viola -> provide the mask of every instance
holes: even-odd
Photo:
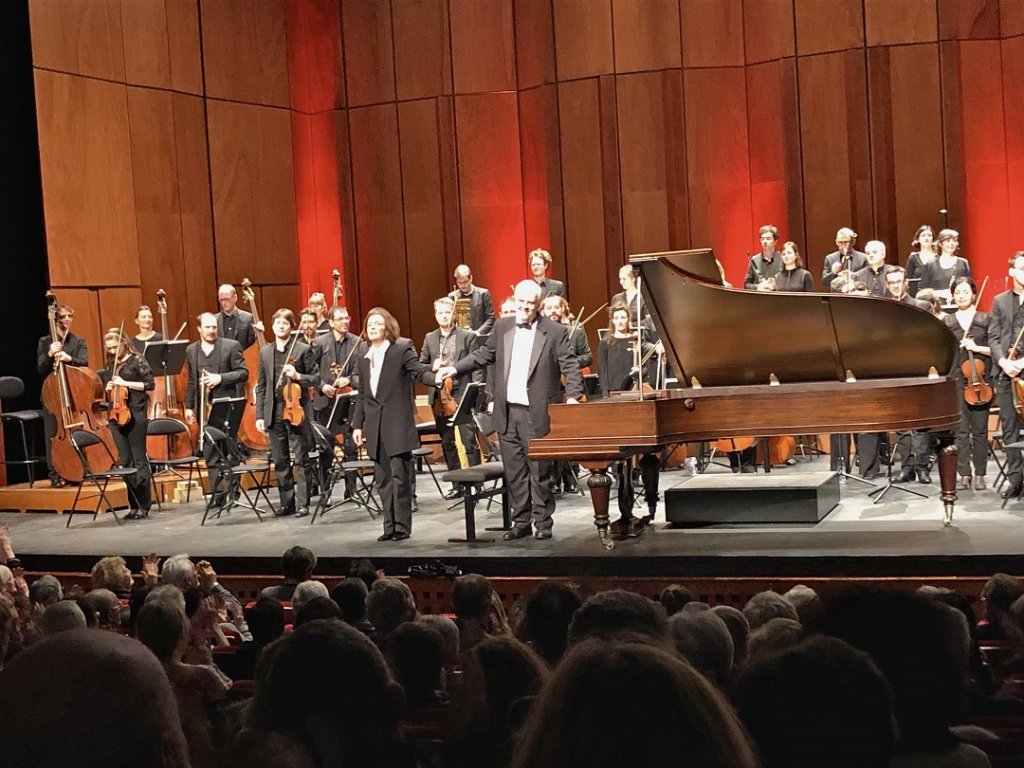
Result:
[[[283,409],[282,418],[288,423],[294,426],[298,426],[302,424],[305,418],[305,413],[302,404],[302,387],[296,382],[292,381],[283,385],[282,390]],[[294,365],[294,361],[289,358],[288,363]]]
[[[961,370],[965,378],[964,395],[965,402],[970,405],[985,405],[991,402],[994,396],[994,391],[990,384],[984,378],[985,364],[982,360],[975,357],[972,351],[968,350],[968,359],[962,363]]]
[[[458,407],[458,400],[452,395],[453,384],[453,380],[449,377],[438,387],[436,396],[432,406],[432,411],[436,419],[450,418],[455,415]]]

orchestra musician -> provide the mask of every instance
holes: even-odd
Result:
[[[959,247],[959,233],[952,229],[942,229],[936,238],[936,244],[940,250],[938,256],[922,268],[919,288],[932,288],[936,296],[948,302],[952,299],[950,287],[955,278],[972,276],[970,264],[964,257],[957,255]]]
[[[569,350],[567,331],[564,326],[538,315],[543,286],[533,280],[524,280],[515,287],[516,316],[497,320],[486,344],[452,366],[442,367],[437,374],[437,382],[495,363],[493,387],[493,424],[499,436],[506,481],[514,512],[514,527],[502,536],[507,541],[531,535],[531,523],[536,529],[535,538],[543,540],[550,539],[555,502],[552,490],[552,461],[529,461],[527,452],[530,440],[547,434],[550,430],[548,403],[559,402],[562,396],[560,375],[565,375],[566,403],[577,403],[583,394],[583,383],[578,364]]]
[[[867,266],[866,254],[855,249],[857,235],[850,227],[842,227],[837,231],[835,241],[837,250],[827,255],[824,260],[822,275],[822,283],[824,288],[833,292],[851,293],[854,282],[852,275]]]
[[[813,292],[813,280],[810,272],[804,268],[804,264],[796,243],[792,241],[788,241],[783,244],[780,255],[782,267],[775,278],[775,290],[785,292]]]
[[[419,358],[420,362],[431,366],[433,372],[464,358],[475,348],[476,335],[471,331],[456,327],[453,318],[455,302],[448,296],[434,301],[434,313],[438,328],[427,333],[424,338]],[[435,422],[441,441],[446,464],[449,470],[460,469],[460,464],[454,430],[445,417],[438,415],[435,410]],[[475,427],[471,424],[463,424],[458,427],[469,466],[480,464],[480,454],[475,437]],[[455,403],[459,402],[466,385],[480,377],[479,371],[452,379],[450,396]],[[433,410],[441,394],[438,388],[431,387],[427,399]],[[445,495],[445,499],[455,499],[462,496],[457,484]]]
[[[744,282],[744,289],[766,291],[774,290],[774,279],[780,270],[781,266],[781,260],[776,249],[776,245],[780,237],[778,228],[773,225],[762,225],[759,230],[759,236],[761,252],[750,257],[748,264],[748,268]]]
[[[1020,441],[1021,421],[1015,407],[1016,400],[1012,389],[1011,380],[1019,377],[1024,369],[1024,358],[1017,340],[1024,325],[1024,251],[1017,251],[1009,260],[1008,270],[1012,283],[1012,287],[994,298],[989,316],[989,329],[988,338],[992,359],[998,367],[995,371],[995,387],[998,400],[1006,458],[1004,468],[1009,485],[1003,494],[1004,498],[1015,498],[1020,496],[1024,487],[1022,479],[1022,457],[1020,449],[1007,447]]]
[[[53,371],[56,358],[70,365],[82,367],[89,366],[89,357],[86,341],[81,337],[69,331],[75,312],[69,305],[58,305],[55,318],[57,331],[61,338],[54,339],[48,334],[40,338],[37,347],[37,371],[44,377]],[[51,455],[51,438],[57,434],[56,416],[43,408],[44,416],[46,459],[51,486],[55,488],[63,487],[67,482],[54,471]]]
[[[149,306],[145,305],[141,305],[136,311],[135,316],[135,322],[139,329],[138,333],[129,339],[129,342],[136,352],[143,354],[147,343],[154,342],[158,342],[163,340],[162,334],[154,330],[154,321],[153,314]]]
[[[357,449],[352,439],[352,431],[348,418],[341,422],[328,423],[337,396],[346,392],[360,389],[358,370],[358,358],[365,353],[365,344],[359,336],[350,332],[350,316],[346,306],[333,306],[327,315],[331,331],[322,335],[315,341],[320,350],[320,376],[319,391],[327,400],[327,408],[322,420],[318,419],[336,438],[339,434],[342,438],[345,461],[356,460]],[[350,498],[354,491],[356,478],[353,470],[345,473],[345,498]],[[324,457],[325,464],[330,461],[331,457]]]
[[[628,264],[621,267],[618,272],[619,283],[623,290],[613,295],[608,306],[613,306],[620,303],[628,307],[630,315],[630,325],[634,328],[638,327],[641,321],[649,317],[649,312],[637,286],[637,276],[633,265]]]
[[[900,459],[901,472],[894,482],[909,482],[915,478],[922,484],[930,484],[929,458],[931,439],[931,433],[926,430],[897,431],[897,453]],[[900,266],[893,266],[885,275],[885,282],[888,293],[888,298],[908,304],[924,311],[930,312],[931,308],[928,302],[914,298],[909,295],[905,269]]]
[[[327,316],[327,306],[325,294],[322,292],[315,292],[311,294],[307,303],[307,308],[313,311],[315,319],[314,327],[315,333],[314,335],[327,333],[330,328]]]
[[[881,241],[872,240],[865,244],[865,256],[867,260],[866,266],[852,274],[853,283],[862,282],[868,289],[870,295],[885,297],[890,295],[886,282],[885,277],[894,267],[885,263],[886,255],[886,246]]]
[[[448,296],[454,300],[468,299],[470,303],[469,325],[476,338],[474,342],[475,347],[481,345],[493,327],[495,320],[495,312],[490,290],[475,285],[470,267],[466,264],[461,264],[454,269],[454,276],[456,287]]]
[[[112,418],[108,426],[118,451],[120,467],[135,467],[136,473],[124,477],[131,503],[131,510],[125,517],[130,520],[148,518],[152,503],[151,485],[152,479],[150,466],[146,451],[148,392],[155,388],[155,380],[148,362],[136,351],[128,338],[124,337],[118,328],[110,328],[104,337],[106,367],[98,372],[109,396],[118,388],[126,389],[126,403],[130,416],[126,424],[119,424]]]
[[[264,331],[263,322],[254,325],[252,314],[242,309],[237,306],[238,297],[235,287],[230,284],[223,284],[218,289],[218,302],[221,308],[220,312],[216,316],[218,327],[218,334],[220,338],[238,341],[244,350],[251,346],[256,340],[256,331]]]
[[[912,241],[912,250],[907,259],[906,270],[909,292],[912,297],[916,297],[920,286],[921,273],[925,265],[933,261],[938,255],[935,243],[935,236],[934,231],[930,225],[925,224],[918,228]]]
[[[300,311],[298,331],[301,340],[311,347],[318,370],[321,362],[323,347],[316,343],[319,337],[328,334],[318,334],[319,321],[317,312],[310,306]],[[318,423],[324,424],[329,415],[331,404],[318,385],[312,389],[312,405],[314,420]],[[313,298],[318,294],[313,294]]]
[[[313,443],[311,423],[312,411],[309,390],[319,383],[319,372],[313,349],[299,338],[291,338],[296,321],[291,309],[277,309],[272,318],[273,342],[260,350],[258,383],[255,390],[256,406],[256,429],[268,435],[280,499],[275,517],[291,515],[302,517],[308,515],[310,483],[308,459]],[[301,414],[296,417],[297,423],[286,418],[286,410],[289,405],[288,388],[298,385],[295,402]],[[292,468],[297,468],[297,484]]]
[[[533,281],[541,288],[540,301],[550,295],[567,296],[565,284],[561,281],[547,277],[546,273],[552,262],[551,254],[546,250],[537,248],[529,253],[528,262]]]
[[[358,446],[366,445],[368,454],[375,466],[375,478],[383,509],[383,532],[377,541],[400,541],[410,538],[412,518],[412,475],[415,470],[411,452],[420,445],[416,427],[412,383],[417,380],[431,387],[436,379],[429,365],[419,362],[411,339],[401,337],[398,322],[388,310],[376,306],[368,312],[363,328],[370,348],[359,360],[360,389],[351,421],[354,442]]]
[[[991,384],[991,350],[988,344],[989,326],[989,315],[976,309],[977,292],[972,277],[959,277],[954,279],[952,298],[957,310],[942,318],[960,343],[960,351],[953,375],[961,391],[965,390],[968,380],[962,368],[964,363],[970,363],[968,351],[983,365],[980,380]],[[985,480],[988,457],[988,423],[991,400],[970,404],[965,394],[961,401],[961,421],[956,437],[958,449],[958,472],[960,476],[960,488],[966,490],[972,488],[972,458],[973,462],[973,489],[982,491],[986,486]]]

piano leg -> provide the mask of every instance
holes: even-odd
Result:
[[[660,460],[657,454],[650,453],[644,455],[640,460],[639,465],[644,484],[644,496],[648,509],[647,522],[654,521],[657,503],[659,499]]]
[[[938,465],[940,477],[940,497],[944,506],[943,526],[951,525],[954,509],[954,505],[957,498],[956,486],[957,474],[957,464],[958,450],[951,433],[945,433],[938,436],[939,443],[938,452]]]
[[[608,511],[612,481],[608,474],[609,464],[585,464],[591,473],[587,481],[594,510],[594,518],[600,541],[606,550],[614,549],[614,544],[609,535],[609,515]]]

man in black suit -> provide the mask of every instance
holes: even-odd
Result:
[[[352,430],[348,419],[338,422],[337,414],[333,423],[330,415],[335,412],[336,397],[350,389],[357,392],[361,389],[358,371],[359,359],[365,352],[366,345],[359,336],[349,331],[350,316],[346,306],[334,306],[328,313],[329,332],[317,338],[316,343],[320,348],[320,376],[319,391],[327,400],[326,414],[322,422],[334,436],[343,435],[345,460],[354,460],[357,454],[356,447],[352,439]],[[354,489],[355,472],[346,472],[346,498],[351,496]],[[331,457],[325,456],[323,460],[325,468],[329,464]]]
[[[222,284],[218,290],[218,300],[221,310],[217,315],[219,334],[221,338],[236,340],[241,344],[243,351],[256,342],[256,330],[263,331],[262,323],[254,327],[252,314],[237,307],[237,292],[232,284]]]
[[[295,513],[299,517],[308,515],[309,493],[309,470],[307,458],[313,443],[311,423],[312,411],[309,389],[319,384],[319,372],[312,348],[299,339],[291,340],[296,318],[290,309],[280,309],[274,313],[272,326],[274,342],[265,346],[259,354],[259,377],[256,389],[256,428],[268,435],[280,498],[280,506],[274,516],[283,516]],[[283,389],[298,384],[300,405],[303,411],[302,422],[296,425],[284,419],[285,400]],[[297,501],[293,467],[298,467]]]
[[[989,317],[988,335],[992,358],[997,364],[995,381],[1002,427],[1002,443],[1007,446],[1016,443],[1020,440],[1021,421],[1015,409],[1012,388],[1012,380],[1018,378],[1024,370],[1024,357],[1019,339],[1024,322],[1024,252],[1019,250],[1010,258],[1008,272],[1012,282],[1011,288],[995,297]],[[1019,449],[1006,448],[1005,472],[1009,484],[1003,495],[1005,499],[1020,497],[1024,488],[1022,453]]]
[[[207,402],[223,397],[237,397],[244,394],[242,386],[248,379],[249,374],[245,364],[241,345],[237,341],[220,338],[217,317],[211,313],[202,313],[198,319],[198,329],[200,340],[189,344],[186,349],[185,358],[188,374],[184,403],[186,423],[195,423],[200,378],[204,375],[209,389]]]
[[[37,370],[44,378],[54,371],[55,361],[59,360],[68,365],[83,367],[89,366],[89,357],[86,343],[83,338],[71,333],[69,329],[74,315],[74,310],[68,305],[56,305],[54,318],[59,338],[53,340],[49,334],[40,338],[37,347]],[[56,488],[63,487],[66,483],[53,468],[51,454],[51,438],[57,434],[56,416],[44,408],[45,453],[51,485]]]
[[[747,273],[744,282],[744,288],[748,290],[773,290],[774,279],[781,270],[781,257],[776,248],[780,235],[777,228],[773,225],[765,225],[759,228],[759,237],[761,248],[761,252],[749,258]]]
[[[419,362],[411,339],[401,337],[398,323],[386,308],[376,307],[369,311],[363,327],[370,349],[359,359],[360,391],[351,421],[354,442],[358,446],[366,444],[368,454],[375,464],[375,480],[384,509],[383,532],[378,541],[400,541],[410,537],[412,512],[412,451],[420,445],[416,428],[412,383],[418,380],[429,386],[434,385],[434,376],[429,365]]]
[[[822,275],[823,288],[830,291],[848,293],[852,291],[855,283],[851,275],[867,266],[867,258],[865,253],[856,250],[854,246],[857,235],[849,226],[838,229],[835,240],[837,250],[827,255],[824,260]]]
[[[870,295],[882,297],[890,296],[889,290],[886,285],[886,276],[896,267],[885,263],[886,255],[886,246],[881,241],[873,240],[865,244],[865,252],[867,263],[865,267],[853,273],[852,278],[854,284],[863,283],[867,288]],[[843,278],[839,278],[840,283]]]
[[[529,255],[528,262],[533,281],[540,287],[541,291],[539,302],[543,301],[548,295],[568,296],[563,282],[555,279],[546,277],[546,273],[552,262],[551,254],[543,249],[534,249]]]
[[[430,365],[435,372],[442,367],[451,365],[467,356],[475,346],[475,336],[472,332],[455,326],[453,320],[455,302],[446,296],[434,302],[434,310],[438,328],[426,334],[422,346],[419,362]],[[441,441],[447,467],[451,470],[460,468],[460,464],[453,427],[448,424],[448,417],[435,415],[435,422]],[[475,438],[475,430],[472,424],[463,424],[458,427],[469,465],[480,464],[480,454]],[[452,379],[451,398],[458,403],[466,386],[471,382],[479,379],[479,372]],[[440,390],[432,387],[427,398],[432,409],[440,396]],[[444,498],[451,499],[459,498],[460,494],[457,488],[453,488]]]
[[[493,327],[495,319],[495,313],[491,295],[488,289],[474,285],[471,271],[468,265],[462,264],[455,268],[454,275],[456,289],[448,295],[452,300],[469,299],[470,303],[470,310],[469,319],[470,329],[476,336],[474,347],[482,344]]]
[[[566,327],[538,315],[541,288],[536,281],[526,280],[515,287],[516,316],[497,320],[487,343],[454,365],[438,369],[437,382],[495,363],[493,423],[499,435],[506,480],[514,510],[515,527],[504,535],[506,541],[529,536],[533,524],[538,539],[551,539],[552,516],[555,506],[552,485],[553,461],[528,461],[527,452],[530,440],[545,436],[550,430],[548,404],[560,402],[562,396],[560,375],[565,374],[566,403],[576,403],[583,394],[583,384],[579,366],[570,351]]]

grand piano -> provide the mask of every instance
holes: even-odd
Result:
[[[641,276],[641,289],[671,364],[684,388],[615,394],[586,404],[550,406],[551,433],[530,443],[530,458],[579,462],[592,471],[588,480],[599,537],[606,549],[614,547],[612,536],[638,534],[646,519],[632,516],[632,499],[619,505],[622,518],[611,524],[608,512],[611,483],[608,469],[618,460],[640,454],[646,485],[657,480],[658,450],[676,444],[743,435],[763,437],[794,434],[929,430],[939,434],[939,472],[945,525],[951,522],[956,495],[956,451],[951,432],[959,425],[961,395],[950,375],[957,353],[957,340],[941,321],[914,306],[884,298],[838,294],[763,293],[724,288],[721,271],[710,249],[631,255],[630,262]],[[646,489],[646,499],[653,519],[657,487]]]

